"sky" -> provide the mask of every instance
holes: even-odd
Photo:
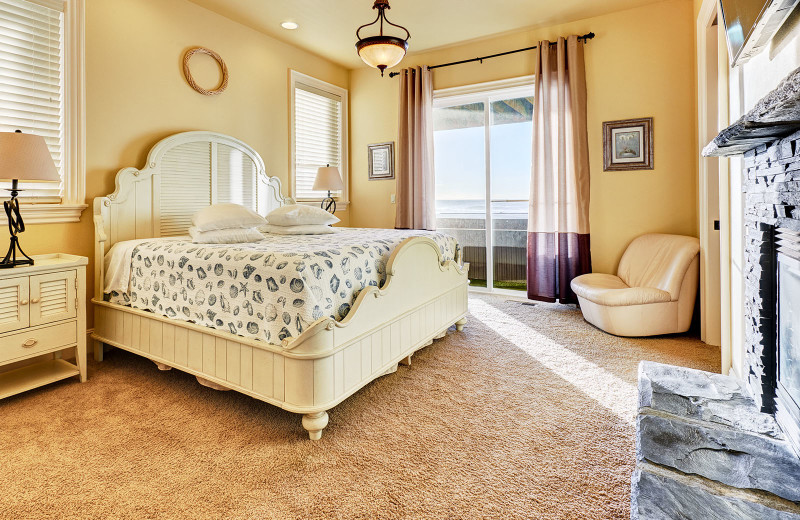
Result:
[[[436,190],[437,200],[484,200],[486,187],[484,130],[483,126],[470,128],[434,131]],[[526,122],[498,125],[492,125],[491,130],[491,164],[492,200],[528,200],[530,185],[532,123]]]

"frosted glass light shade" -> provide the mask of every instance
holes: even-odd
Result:
[[[317,191],[336,191],[344,189],[344,186],[339,171],[337,167],[319,167],[312,190]]]
[[[52,156],[43,137],[37,135],[12,132],[0,132],[0,180],[47,181],[60,181],[60,176],[53,161]]]
[[[369,66],[380,69],[390,68],[396,65],[402,60],[406,53],[408,48],[408,42],[399,38],[382,36],[376,36],[360,40],[357,44],[358,53],[362,60]]]

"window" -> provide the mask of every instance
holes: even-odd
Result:
[[[470,263],[470,279],[472,287],[485,287],[491,290],[526,290],[528,204],[531,174],[533,97],[534,89],[532,78],[517,79],[434,92],[434,133],[437,229],[456,237],[463,249],[464,260]]]
[[[343,192],[332,192],[332,196],[346,205],[348,201],[347,123],[348,103],[347,90],[299,73],[291,70],[292,161],[292,175],[290,181],[292,196],[298,201],[318,201],[327,196],[326,192],[312,190],[318,168],[327,165],[338,167],[345,188]]]
[[[12,132],[18,129],[25,133],[37,134],[45,138],[56,166],[61,174],[61,182],[41,183],[22,183],[20,199],[26,223],[78,221],[84,208],[85,188],[82,144],[83,140],[82,50],[83,0],[0,0],[0,132]],[[0,183],[0,188],[7,188],[6,183]]]

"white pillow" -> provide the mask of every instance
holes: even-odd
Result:
[[[254,211],[241,205],[232,203],[219,203],[201,209],[194,214],[192,218],[192,225],[202,232],[213,230],[235,228],[241,229],[252,228],[265,224],[265,219]]]
[[[188,229],[194,243],[223,244],[242,243],[257,242],[263,240],[264,236],[259,232],[257,228],[232,228],[204,231],[199,231],[197,227],[193,226]]]
[[[267,215],[267,222],[272,225],[281,226],[312,225],[329,225],[337,223],[340,219],[328,212],[318,207],[297,204],[283,206],[274,210]]]
[[[280,226],[269,224],[259,227],[259,230],[265,233],[284,235],[306,235],[331,234],[336,232],[335,228],[333,228],[327,225],[308,225]]]

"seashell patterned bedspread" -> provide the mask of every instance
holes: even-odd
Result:
[[[238,244],[195,244],[183,238],[142,242],[134,248],[131,257],[131,278],[128,292],[111,292],[110,302],[153,312],[176,320],[189,321],[241,336],[278,344],[285,338],[296,337],[317,319],[327,315],[338,321],[347,315],[359,292],[369,285],[381,287],[386,279],[386,265],[393,250],[407,237],[427,236],[437,243],[444,260],[454,260],[457,246],[455,239],[443,233],[411,230],[337,228],[338,233],[322,235],[266,235],[261,242]]]

